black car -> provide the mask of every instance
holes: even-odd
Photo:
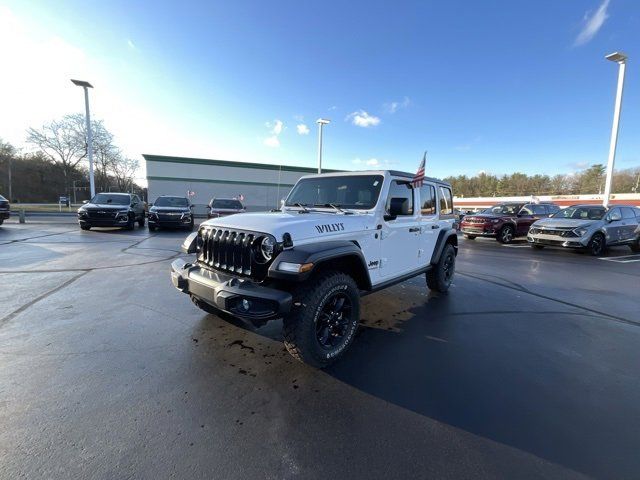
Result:
[[[157,227],[179,227],[192,229],[194,225],[194,218],[190,202],[186,197],[170,196],[160,196],[152,205],[148,213],[148,226],[150,231],[154,231]]]
[[[0,194],[0,225],[5,221],[3,220],[10,218],[10,204],[8,200]]]
[[[93,227],[123,227],[131,231],[137,222],[140,227],[144,227],[145,223],[145,205],[136,194],[123,193],[98,193],[91,200],[78,209],[78,221],[82,230],[89,230]]]

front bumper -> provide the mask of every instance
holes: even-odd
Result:
[[[8,210],[2,210],[4,211],[0,211],[0,219],[4,220],[10,218],[10,211]]]
[[[93,218],[86,216],[78,216],[78,222],[82,225],[88,225],[94,227],[122,227],[127,226],[128,221],[129,221],[128,217],[119,216],[114,218]]]
[[[179,216],[171,217],[163,216],[149,215],[147,219],[149,225],[153,226],[162,227],[190,227],[193,220],[191,216],[182,218]]]
[[[256,322],[260,322],[281,317],[291,311],[292,297],[290,293],[284,291],[262,286],[248,279],[209,270],[187,262],[182,259],[175,259],[171,266],[171,277],[173,285],[180,291],[194,296],[212,306],[234,316]]]
[[[527,237],[528,243],[537,245],[567,248],[574,248],[578,249],[587,247],[588,239],[583,239],[579,237],[564,238],[559,236],[539,234],[531,235],[530,233]]]
[[[463,222],[460,227],[460,231],[464,234],[475,236],[495,237],[497,233],[494,225],[490,224],[466,224]]]

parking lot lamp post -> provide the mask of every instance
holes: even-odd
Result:
[[[320,174],[322,169],[322,140],[323,126],[330,123],[331,120],[320,118],[315,122],[319,125],[318,136],[318,174]]]
[[[623,52],[615,52],[605,57],[607,60],[618,63],[619,67],[617,89],[614,111],[614,115],[611,135],[609,155],[607,164],[605,188],[603,202],[603,206],[607,207],[609,203],[613,174],[619,127],[619,123],[624,83],[625,70],[627,57]]]
[[[87,153],[89,164],[89,169],[90,191],[91,198],[95,197],[94,171],[93,164],[93,154],[92,135],[90,119],[88,88],[94,88],[89,82],[85,81],[71,79],[72,83],[77,86],[83,87],[84,91],[86,116]]]

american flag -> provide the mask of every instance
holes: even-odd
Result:
[[[424,179],[425,175],[425,168],[426,156],[427,152],[425,151],[423,158],[416,173],[413,178],[411,182],[412,183],[414,187],[418,188],[422,186],[423,184]]]

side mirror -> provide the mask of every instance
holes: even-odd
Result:
[[[404,215],[408,215],[409,206],[408,199],[401,197],[392,197],[390,200],[389,209],[387,213],[384,217],[385,220],[396,220],[397,216]]]
[[[620,214],[614,213],[613,213],[609,215],[606,220],[609,223],[621,220],[621,218]]]
[[[83,199],[82,204],[86,204],[90,201],[88,200],[84,200]]]

